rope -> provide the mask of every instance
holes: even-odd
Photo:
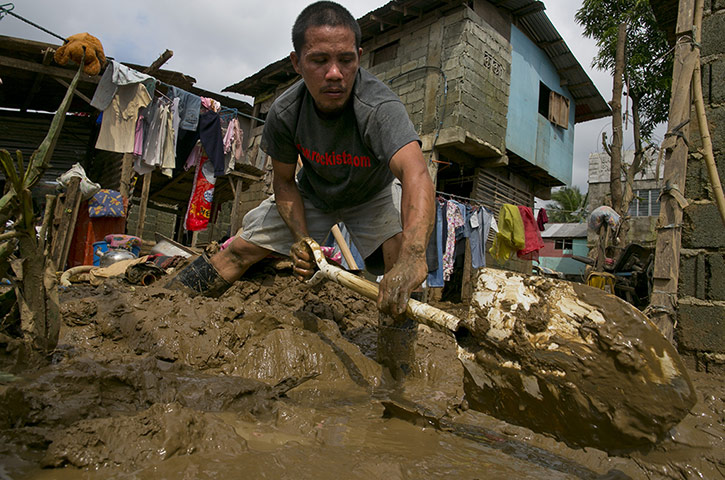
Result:
[[[65,44],[66,39],[63,37],[33,22],[11,11],[14,9],[14,4],[10,3],[0,5],[0,11],[4,13],[4,15],[0,15],[0,19],[5,18],[3,17],[8,14],[11,15],[32,26],[46,33],[59,39]]]

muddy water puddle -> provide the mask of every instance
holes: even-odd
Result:
[[[0,479],[133,479],[302,478],[421,479],[425,478],[506,479],[725,478],[723,411],[724,382],[717,377],[692,374],[698,391],[698,404],[667,441],[651,451],[615,457],[595,449],[573,449],[551,438],[466,408],[462,369],[455,353],[455,340],[449,335],[419,326],[412,378],[398,384],[375,360],[377,313],[373,304],[331,283],[311,290],[281,272],[261,271],[217,300],[195,299],[157,287],[134,288],[118,280],[99,287],[75,286],[61,292],[63,321],[60,344],[51,365],[31,368],[11,342],[2,341],[0,371],[14,374],[0,378]]]

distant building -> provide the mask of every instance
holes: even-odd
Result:
[[[657,156],[652,154],[645,154],[645,167],[642,172],[636,175],[633,186],[635,196],[629,208],[628,214],[631,218],[629,232],[625,244],[633,242],[651,246],[655,240],[655,226],[659,212],[659,193],[661,186],[658,186],[663,174],[663,166],[659,170],[659,181],[657,170]],[[589,160],[589,171],[588,180],[589,184],[587,209],[589,212],[602,205],[611,204],[610,173],[611,157],[606,153],[590,153]],[[624,151],[623,156],[623,163],[631,164],[634,158],[634,151]]]
[[[587,243],[587,223],[551,223],[546,225],[546,229],[541,234],[545,246],[539,252],[539,266],[562,273],[567,279],[572,280],[582,281],[585,270],[586,264],[574,259],[573,256],[586,257],[588,252]]]

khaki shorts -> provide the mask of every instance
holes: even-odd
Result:
[[[308,231],[311,237],[320,244],[325,240],[333,226],[340,222],[344,223],[356,247],[365,260],[367,270],[379,275],[383,273],[382,254],[378,249],[384,241],[402,231],[400,212],[400,203],[402,190],[400,182],[396,180],[377,194],[370,200],[360,205],[344,208],[330,212],[324,212],[315,207],[308,199],[303,197]],[[284,255],[289,255],[293,240],[292,234],[278,212],[274,196],[265,200],[256,208],[247,213],[244,218],[242,229],[239,236],[253,244]]]

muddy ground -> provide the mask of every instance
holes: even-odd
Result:
[[[463,373],[451,335],[419,325],[414,370],[405,382],[395,382],[375,360],[378,316],[373,303],[333,283],[311,288],[291,278],[288,271],[262,266],[217,300],[192,298],[157,285],[138,287],[116,278],[100,286],[75,285],[61,291],[62,326],[60,342],[50,365],[39,368],[25,364],[26,356],[7,338],[0,343],[0,479],[107,479],[111,478],[196,479],[218,478],[391,479],[453,478],[470,479],[712,479],[725,478],[725,378],[690,372],[699,396],[697,405],[667,439],[648,451],[612,456],[595,449],[572,449],[556,440],[468,409],[463,388]],[[466,314],[463,306],[437,305],[455,314]]]

